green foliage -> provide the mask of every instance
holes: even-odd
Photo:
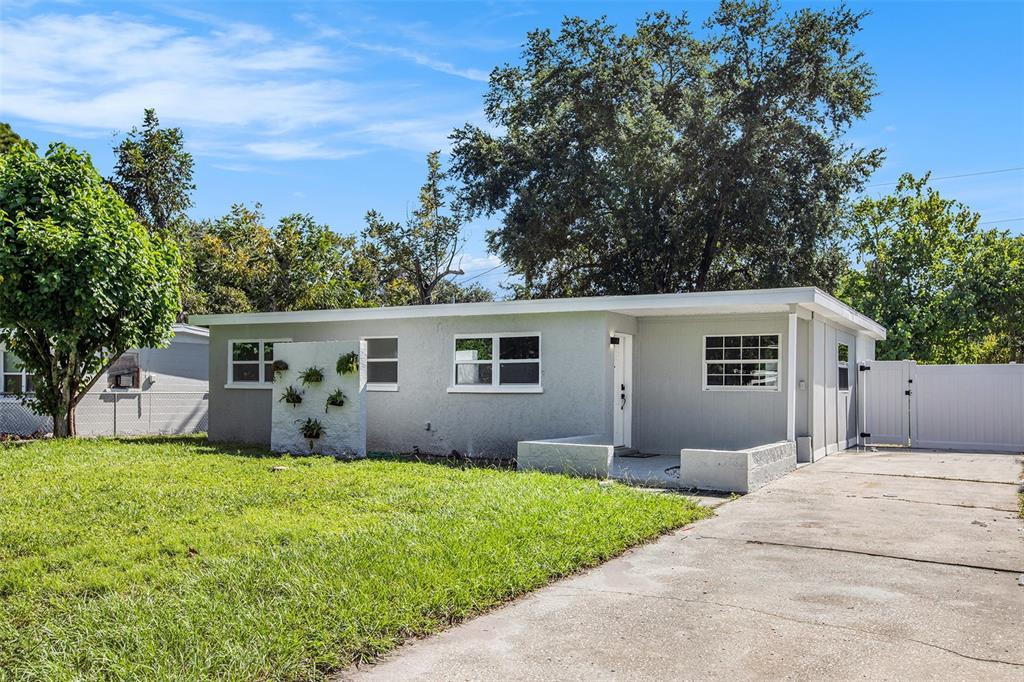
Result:
[[[694,34],[686,17],[657,12],[640,19],[633,34],[620,34],[603,19],[566,18],[558,35],[542,29],[528,34],[521,63],[494,70],[485,101],[490,130],[468,124],[454,133],[452,175],[464,183],[460,200],[471,215],[502,215],[502,224],[488,234],[489,246],[524,282],[518,297],[649,293],[816,284],[829,288],[846,263],[838,243],[842,201],[881,163],[881,152],[853,148],[842,141],[851,124],[868,113],[876,79],[853,44],[863,15],[842,7],[782,14],[773,3],[725,1],[708,21],[706,36]]]
[[[183,134],[180,128],[161,128],[154,109],[145,109],[142,129],[134,127],[114,149],[116,161],[111,184],[150,229],[166,235],[174,223],[181,220],[192,203],[190,194],[193,190],[193,158],[184,148]]]
[[[10,152],[17,148],[24,147],[33,153],[37,153],[37,148],[35,144],[23,138],[15,132],[9,124],[5,122],[0,122],[0,155]]]
[[[358,371],[359,365],[359,357],[358,353],[353,351],[339,356],[336,365],[336,370],[339,375],[345,375],[352,374]]]
[[[281,372],[286,371],[289,367],[288,363],[281,359],[277,359],[272,362],[271,368],[273,372],[277,373]]]
[[[324,434],[325,429],[321,422],[313,418],[308,418],[299,425],[300,432],[304,438],[311,440],[319,439]]]
[[[283,402],[294,406],[302,403],[303,399],[303,393],[293,386],[288,386],[284,391],[279,399],[279,402]]]
[[[861,199],[854,207],[848,234],[862,268],[849,270],[837,292],[842,299],[887,327],[887,340],[878,344],[876,354],[879,359],[913,359],[920,362],[965,363],[984,361],[1024,361],[1024,238],[1010,236],[1004,231],[978,229],[979,216],[961,203],[944,198],[928,185],[928,176],[918,179],[909,174],[902,176],[894,192],[886,197]]]
[[[361,292],[362,286],[353,279],[356,239],[334,233],[327,225],[317,224],[311,216],[297,214],[283,217],[273,229],[266,226],[259,205],[252,209],[236,204],[229,214],[216,220],[193,223],[188,226],[188,240],[193,266],[193,279],[196,297],[186,305],[191,313],[219,313],[340,308],[365,306],[368,302]]]
[[[654,495],[619,485],[602,488],[597,481],[563,476],[373,460],[340,463],[325,457],[276,458],[261,450],[208,443],[203,439],[149,439],[133,441],[91,440],[57,443],[43,441],[4,449],[0,493],[4,508],[0,554],[0,668],[10,679],[197,680],[321,680],[332,670],[381,655],[402,643],[485,611],[554,579],[611,558],[629,547],[712,513],[680,495]]]
[[[366,279],[377,283],[377,296],[386,304],[431,304],[435,302],[440,287],[446,284],[450,299],[461,290],[447,278],[464,273],[455,263],[463,244],[461,229],[463,220],[457,213],[445,214],[445,190],[442,186],[445,177],[440,168],[439,152],[430,152],[427,158],[428,172],[426,180],[420,191],[419,205],[405,224],[386,220],[376,211],[369,211],[366,216],[366,227],[363,233],[363,265],[371,271]]]
[[[299,374],[299,380],[305,385],[322,382],[324,378],[323,369],[316,366],[312,366],[302,370]]]
[[[327,397],[326,401],[325,412],[327,412],[328,408],[332,406],[339,407],[343,407],[347,398],[341,389],[336,389]]]
[[[178,281],[180,258],[174,243],[147,232],[133,212],[96,172],[88,156],[62,144],[53,144],[42,158],[23,145],[0,158],[0,338],[34,376],[35,396],[29,403],[38,411],[53,416],[56,436],[74,435],[74,407],[107,367],[127,350],[136,347],[157,347],[166,343],[180,307]]]

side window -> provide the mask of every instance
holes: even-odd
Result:
[[[840,391],[849,391],[849,347],[845,344],[839,343],[837,347],[838,371],[838,377],[837,384]]]
[[[454,343],[454,386],[468,386],[512,391],[538,389],[541,384],[541,351],[540,336],[533,334],[485,334],[476,336],[456,336]]]
[[[398,353],[398,338],[394,337],[366,338],[367,348],[367,378],[368,390],[384,390],[397,387],[399,366]]]
[[[5,350],[2,354],[2,374],[3,378],[2,389],[2,393],[18,394],[33,391],[32,380],[23,367],[20,360],[12,353]]]
[[[139,351],[127,351],[111,365],[107,373],[108,388],[140,388],[140,372]]]
[[[269,386],[273,380],[274,341],[264,340],[234,340],[229,342],[229,360],[228,383],[233,384],[248,384]]]

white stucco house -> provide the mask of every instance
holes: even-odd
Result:
[[[740,451],[781,442],[785,456],[810,461],[858,442],[858,363],[874,358],[874,342],[885,339],[885,328],[819,289],[802,287],[769,290],[557,299],[379,308],[192,316],[191,324],[209,327],[210,439],[270,443],[274,344],[285,342],[353,340],[366,342],[366,440],[369,450],[486,456],[525,456],[522,443],[562,439],[609,448],[607,452],[678,456],[682,450]]]
[[[132,435],[205,431],[208,399],[208,353],[209,332],[206,328],[183,324],[174,324],[172,341],[165,347],[133,349],[123,354],[98,381],[76,408],[76,421],[79,435]],[[51,430],[50,419],[33,413],[22,404],[17,394],[32,392],[32,378],[21,366],[17,357],[0,345],[2,360],[2,390],[0,394],[0,432],[26,436]]]

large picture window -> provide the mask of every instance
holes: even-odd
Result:
[[[539,334],[482,334],[478,335],[457,335],[454,341],[454,367],[453,390],[464,390],[521,392],[536,391],[541,387],[541,355]]]
[[[370,337],[365,339],[367,344],[367,390],[396,390],[398,385],[398,337]]]
[[[273,373],[272,364],[274,359],[273,350],[275,342],[284,342],[284,340],[231,340],[229,344],[229,355],[228,384],[242,386],[260,386],[269,387],[273,381]]]
[[[704,390],[779,390],[779,362],[780,351],[778,334],[761,334],[757,335],[728,335],[704,337]]]
[[[19,358],[9,351],[4,351],[2,354],[2,393],[14,394],[29,393],[33,391],[32,378],[24,368]]]

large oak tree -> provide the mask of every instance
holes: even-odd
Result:
[[[771,2],[724,1],[707,23],[705,37],[694,33],[686,17],[657,12],[640,19],[633,34],[621,34],[604,20],[566,19],[558,36],[545,29],[528,34],[521,64],[494,69],[485,102],[491,129],[468,125],[454,132],[453,174],[465,184],[460,198],[472,215],[502,213],[502,225],[489,233],[489,246],[525,281],[519,296],[651,293],[804,284],[831,286],[846,262],[837,244],[842,203],[881,162],[881,151],[857,149],[842,141],[851,124],[868,111],[875,84],[874,75],[852,43],[864,15],[843,7],[784,14]]]

